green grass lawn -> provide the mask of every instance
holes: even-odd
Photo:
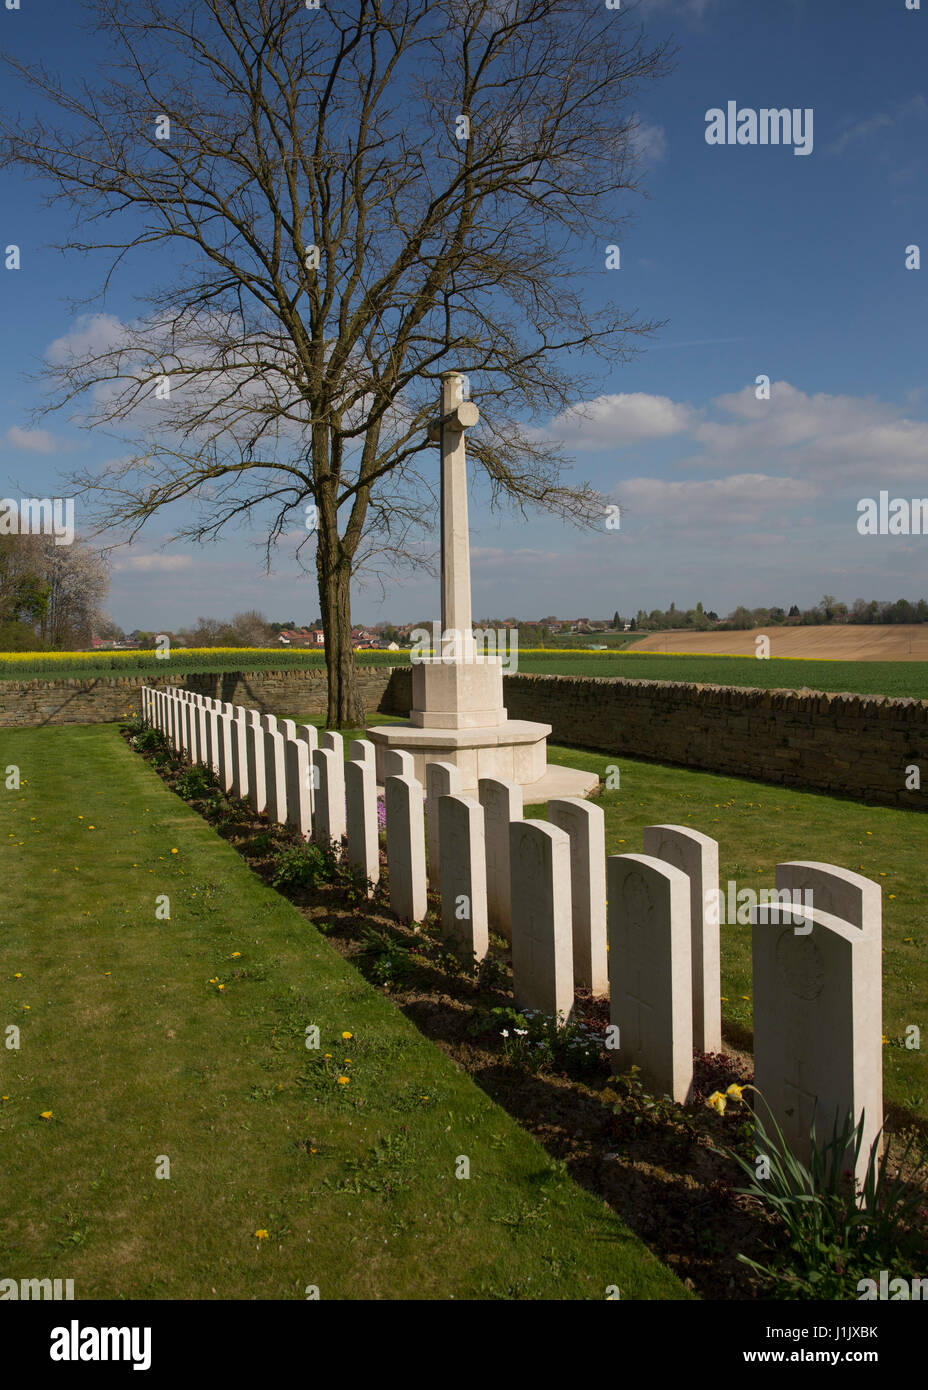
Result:
[[[899,1107],[928,1121],[928,816],[740,779],[549,746],[548,760],[595,771],[603,778],[609,765],[620,768],[620,789],[602,792],[600,803],[605,810],[607,853],[641,852],[643,826],[664,823],[687,825],[719,840],[722,890],[731,878],[739,888],[774,887],[775,863],[793,859],[824,861],[865,874],[883,887],[883,1032],[888,1041],[884,1048],[884,1094],[887,1108]],[[751,928],[734,924],[721,926],[723,1020],[733,1041],[748,1040],[752,1023]],[[920,1051],[905,1048],[905,1030],[915,1023],[923,1035]],[[547,818],[544,807],[526,807],[525,815]]]
[[[19,766],[23,784],[0,799],[7,883],[0,915],[0,1025],[20,1028],[20,1049],[0,1051],[0,1244],[5,1278],[74,1278],[76,1298],[304,1299],[311,1284],[327,1299],[602,1298],[613,1284],[624,1298],[685,1299],[687,1291],[596,1198],[586,1192],[385,998],[347,964],[300,913],[258,880],[242,859],[125,744],[115,726],[3,731],[1,763]],[[305,1029],[319,1026],[322,1049],[307,1051]],[[459,1155],[469,1158],[470,1178],[455,1177]],[[155,915],[161,895],[169,897],[170,920]]]

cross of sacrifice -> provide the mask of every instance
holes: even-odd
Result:
[[[465,439],[465,430],[479,423],[480,415],[476,404],[463,400],[463,376],[455,370],[442,373],[441,415],[428,424],[428,439],[441,445],[441,536],[442,654],[461,660],[473,660],[475,655],[471,610],[469,539]]]

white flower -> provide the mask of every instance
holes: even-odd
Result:
[[[509,1038],[509,1031],[505,1029],[501,1031],[501,1036],[505,1038]]]
[[[527,1036],[529,1030],[521,1029],[515,1029],[515,1034],[522,1037]]]

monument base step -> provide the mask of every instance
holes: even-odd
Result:
[[[528,721],[513,720],[499,725],[475,729],[451,729],[423,728],[404,723],[373,727],[367,730],[367,737],[375,745],[377,784],[382,787],[384,778],[384,758],[387,750],[400,750],[413,756],[415,778],[425,784],[425,764],[438,761],[452,764],[459,769],[465,794],[476,794],[479,778],[494,778],[521,785],[526,803],[547,801],[551,797],[586,795],[598,785],[599,778],[594,774],[548,764],[546,741],[551,729],[549,725]]]

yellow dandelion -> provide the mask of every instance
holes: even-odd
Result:
[[[346,1076],[340,1076],[338,1079],[338,1085],[345,1085],[349,1084],[349,1078]]]
[[[235,959],[240,957],[242,953],[238,951],[234,951],[231,958]]]
[[[332,1054],[324,1054],[324,1059],[328,1060],[332,1058]]]
[[[352,1039],[353,1035],[350,1031],[343,1031],[341,1036],[343,1040],[348,1040]]]
[[[220,983],[217,987],[218,992],[223,992],[225,989],[225,985]]]
[[[212,977],[207,983],[214,984],[218,983],[218,977]]]
[[[269,1239],[269,1234],[267,1230],[262,1228],[255,1231],[254,1235],[258,1240]]]
[[[14,974],[14,978],[19,979],[23,978],[22,973],[18,972]]]
[[[176,848],[172,848],[171,851],[172,854],[176,854],[178,853],[178,849]]]
[[[41,1113],[40,1117],[44,1119],[44,1120],[48,1120],[52,1118],[53,1114],[54,1113],[50,1110]]]

